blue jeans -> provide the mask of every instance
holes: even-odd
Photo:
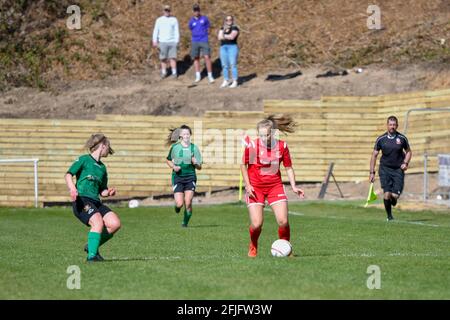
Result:
[[[224,80],[229,81],[229,72],[231,67],[232,79],[238,81],[238,71],[237,67],[239,50],[238,46],[234,44],[228,44],[220,46],[220,58],[222,66]]]

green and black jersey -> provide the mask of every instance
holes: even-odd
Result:
[[[99,194],[106,189],[107,189],[108,179],[106,167],[101,161],[97,161],[89,154],[81,156],[77,159],[75,161],[68,170],[67,173],[73,174],[71,175],[76,177],[76,186],[79,196],[87,197],[93,199],[100,201]]]
[[[184,147],[181,142],[177,142],[171,146],[167,159],[174,162],[174,164],[181,167],[181,170],[177,172],[173,171],[172,175],[174,176],[176,175],[181,177],[192,176],[196,177],[196,171],[195,167],[192,163],[192,157],[194,156],[198,164],[202,165],[202,159],[201,154],[199,148],[195,145],[191,143],[189,147]]]

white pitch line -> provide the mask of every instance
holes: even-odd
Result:
[[[333,256],[350,257],[446,257],[450,256],[450,255],[446,254],[425,253],[402,253],[396,252],[398,253],[379,254],[367,253],[355,254],[349,254],[335,255]]]
[[[105,259],[108,261],[138,261],[157,260],[173,260],[180,259],[183,257],[175,256],[171,257],[165,256],[167,257],[134,257],[136,258],[130,257],[115,257]]]
[[[427,226],[434,227],[444,227],[440,225],[439,225],[423,223],[424,222],[415,221],[417,222],[413,221],[402,221],[397,220],[397,222],[404,223],[412,224],[417,225]]]
[[[289,214],[292,215],[300,216],[304,216],[304,214],[302,213],[292,211],[288,211]],[[268,212],[272,212],[272,210],[268,208],[264,208],[264,211]]]
[[[291,215],[304,216],[304,214],[302,213],[291,211],[289,211],[290,216]]]
[[[171,256],[151,257],[118,257],[106,258],[105,261],[108,262],[112,262],[133,261],[141,261],[162,260],[173,260],[194,259],[203,259],[201,260],[208,259],[229,258],[240,258],[243,256],[237,255],[206,255],[202,256],[177,256],[169,257]]]
[[[400,223],[417,225],[421,226],[434,227],[445,227],[447,226],[432,224],[425,223],[418,221],[412,221],[394,220],[393,223]],[[312,215],[307,217],[313,217],[331,219],[347,220],[351,220],[352,219],[347,217],[329,216],[315,216]],[[289,214],[292,215],[301,216],[305,216],[305,214],[297,212],[291,211],[289,211]],[[268,212],[272,212],[272,210],[268,208],[264,208],[264,211]]]
[[[140,262],[138,261],[175,260],[195,260],[199,259],[203,260],[210,259],[247,259],[247,255],[206,255],[202,256],[186,256],[182,257],[178,256],[168,257],[138,257],[134,258],[130,257],[114,257],[106,259],[106,262],[120,262],[133,261]],[[339,257],[348,258],[357,257],[366,258],[399,257],[450,257],[450,254],[424,253],[410,253],[395,252],[391,253],[382,254],[368,253],[356,253],[340,254],[326,255],[321,257],[327,258],[330,257]],[[316,258],[321,256],[310,255],[304,256],[300,255],[299,257],[304,259],[307,258]]]
[[[391,253],[387,255],[392,257],[397,256],[403,256],[424,257],[447,257],[450,255],[446,254],[442,254],[426,253]]]

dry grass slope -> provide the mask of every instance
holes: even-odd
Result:
[[[449,63],[450,59],[449,39],[450,31],[450,4],[447,0],[411,1],[407,4],[402,0],[372,1],[381,7],[382,30],[374,31],[367,28],[367,4],[357,0],[317,1],[299,0],[284,0],[262,1],[252,0],[228,1],[200,0],[200,4],[213,25],[211,36],[214,59],[218,56],[218,44],[215,36],[225,14],[234,14],[242,31],[239,41],[242,49],[240,59],[243,71],[261,71],[276,67],[302,67],[319,64],[335,67],[349,67],[380,63],[392,66],[405,63],[424,62]],[[162,1],[122,0],[35,1],[22,1],[2,0],[0,6],[0,66],[7,71],[0,74],[0,85],[27,85],[44,88],[51,79],[101,79],[113,74],[126,74],[143,68],[148,63],[153,64],[154,60],[147,61],[148,55],[155,57],[149,49],[149,40],[155,19],[161,14]],[[189,53],[190,35],[186,26],[191,13],[192,0],[166,1],[172,4],[181,26],[180,59]],[[65,26],[67,17],[66,8],[71,4],[78,4],[82,11],[82,29],[69,31]],[[440,39],[447,39],[443,45]]]

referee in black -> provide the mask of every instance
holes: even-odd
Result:
[[[412,154],[407,137],[397,132],[398,124],[398,119],[394,116],[390,116],[387,120],[387,132],[377,138],[370,162],[370,182],[373,182],[375,178],[375,171],[376,159],[381,149],[382,155],[379,168],[379,175],[381,184],[384,194],[384,204],[387,215],[387,220],[389,221],[394,219],[392,215],[392,206],[395,206],[404,186],[404,173],[407,169],[412,156]]]

